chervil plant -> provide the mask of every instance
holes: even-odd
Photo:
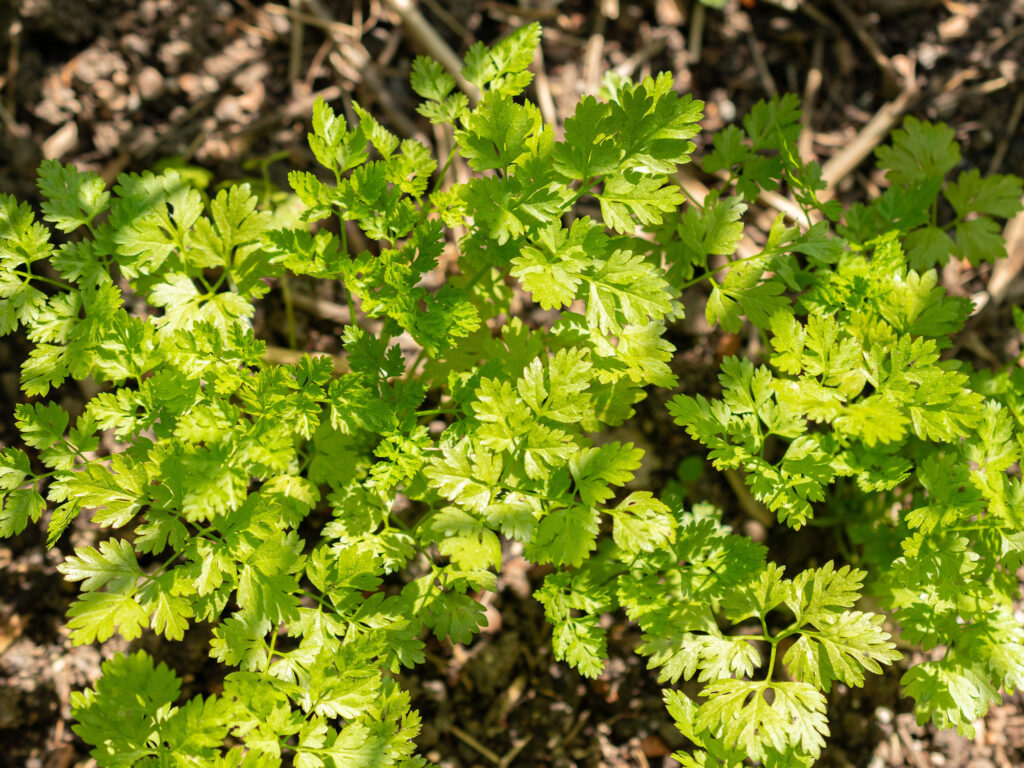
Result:
[[[182,701],[176,673],[141,651],[107,660],[97,686],[72,697],[77,730],[101,766],[421,766],[413,745],[420,723],[395,675],[423,661],[424,636],[469,643],[485,620],[480,595],[494,588],[505,544],[519,541],[528,560],[553,568],[536,595],[552,625],[554,654],[588,676],[601,675],[607,653],[601,616],[620,609],[644,631],[638,650],[666,683],[693,680],[687,691],[667,690],[665,702],[691,747],[677,756],[687,766],[810,766],[825,745],[827,695],[836,681],[852,687],[900,656],[879,615],[858,602],[866,582],[909,642],[944,652],[908,671],[903,682],[921,718],[967,730],[999,693],[1022,684],[1024,634],[1008,610],[1024,548],[1024,496],[1015,464],[1022,446],[1024,379],[1015,373],[974,373],[941,355],[971,307],[943,293],[932,267],[952,254],[975,262],[999,255],[995,221],[1017,211],[1021,182],[1010,177],[946,179],[960,157],[946,128],[911,122],[878,157],[890,171],[890,191],[866,207],[820,202],[820,169],[796,161],[797,104],[789,98],[756,107],[743,126],[722,131],[703,166],[730,179],[704,200],[687,202],[672,176],[693,151],[702,104],[675,92],[670,75],[608,85],[604,98],[583,97],[558,138],[523,94],[540,29],[530,25],[490,48],[473,45],[462,73],[482,94],[475,107],[438,64],[420,57],[411,72],[423,117],[450,130],[455,148],[440,166],[426,145],[397,138],[357,104],[353,126],[319,101],[308,143],[321,169],[290,173],[302,220],[286,204],[266,206],[243,184],[206,199],[173,172],[123,175],[111,191],[98,176],[48,161],[39,169],[43,219],[64,234],[59,245],[26,204],[0,197],[0,333],[22,328],[34,347],[22,370],[17,421],[26,447],[0,451],[0,534],[17,534],[46,514],[50,547],[83,511],[102,532],[98,546],[78,546],[59,569],[83,590],[68,612],[73,641],[134,640],[147,630],[174,641],[202,625],[226,674],[219,692]],[[623,489],[641,463],[641,449],[599,437],[629,419],[650,387],[675,387],[665,324],[683,315],[682,289],[709,283],[708,320],[730,331],[753,325],[770,345],[763,360],[725,359],[720,397],[677,395],[670,414],[709,450],[714,467],[744,471],[753,495],[791,527],[833,521],[848,559],[786,576],[762,545],[733,533],[707,504],[684,505],[676,495]],[[250,318],[275,279],[289,274],[342,282],[353,320],[343,334],[344,364],[307,355],[296,365],[269,364]],[[808,226],[776,223],[759,253],[732,261],[748,201],[780,184],[805,208]],[[55,401],[57,386],[91,377],[100,390],[74,418]],[[517,290],[558,319],[535,328],[511,311]],[[473,172],[470,181],[446,186],[444,174],[457,152]],[[344,222],[359,228],[373,249],[354,254]],[[446,264],[441,288],[425,289],[422,277]],[[421,353],[406,359],[398,337],[413,340]],[[576,214],[580,200],[600,209],[600,218]]]

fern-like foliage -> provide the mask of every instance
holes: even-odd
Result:
[[[946,128],[910,121],[878,155],[893,185],[877,202],[847,210],[823,200],[820,168],[797,161],[798,104],[790,97],[756,106],[743,125],[722,130],[703,166],[730,179],[705,200],[687,202],[672,176],[693,151],[703,104],[674,90],[671,75],[608,84],[601,98],[583,97],[559,139],[524,94],[541,28],[531,24],[496,44],[471,46],[461,74],[482,93],[474,107],[441,65],[419,57],[411,70],[422,116],[449,134],[473,176],[455,185],[428,146],[395,136],[356,103],[352,124],[321,100],[314,106],[309,145],[319,168],[289,174],[295,204],[266,208],[247,185],[231,186],[208,200],[174,172],[122,175],[110,190],[97,175],[49,161],[39,169],[43,224],[26,204],[0,197],[0,334],[20,330],[35,345],[20,374],[27,401],[15,413],[25,447],[0,450],[0,535],[13,536],[45,516],[50,547],[82,513],[109,535],[64,560],[59,570],[82,589],[69,611],[70,636],[79,644],[152,632],[177,641],[199,622],[213,628],[209,654],[227,669],[221,692],[183,702],[175,673],[141,652],[108,660],[96,687],[73,695],[76,728],[101,766],[422,766],[413,746],[420,720],[393,676],[424,661],[424,635],[466,644],[485,622],[480,592],[494,589],[505,543],[519,541],[528,560],[553,567],[536,595],[552,625],[554,653],[588,677],[601,675],[608,652],[601,616],[620,609],[643,630],[639,651],[666,684],[695,680],[696,698],[667,689],[667,708],[695,749],[678,757],[688,766],[811,765],[827,737],[826,697],[835,682],[854,687],[900,656],[883,623],[857,603],[865,584],[884,602],[908,642],[947,649],[942,659],[915,666],[903,679],[921,718],[965,730],[1004,690],[1020,686],[1024,635],[1009,610],[1024,549],[1019,472],[1024,383],[1020,375],[975,373],[942,355],[972,308],[939,289],[933,268],[952,254],[974,262],[999,256],[992,227],[1019,208],[1020,180],[966,173],[947,181],[960,156]],[[753,495],[793,528],[830,516],[844,524],[852,560],[785,575],[760,545],[731,532],[709,506],[629,489],[644,453],[632,444],[600,440],[602,431],[627,421],[650,387],[675,387],[666,324],[682,315],[681,290],[709,282],[708,320],[732,332],[751,322],[771,344],[763,360],[723,360],[720,397],[678,394],[668,407],[675,420],[709,449],[714,468],[744,471]],[[343,332],[344,363],[306,355],[295,365],[271,364],[250,320],[274,279],[287,275],[342,281],[353,319]],[[734,260],[747,206],[763,190],[782,187],[820,221],[788,226],[779,218],[759,253]],[[100,390],[74,418],[57,403],[58,387],[90,376]],[[514,316],[515,287],[558,319],[535,329]],[[354,253],[347,227],[357,227],[373,249]],[[119,448],[110,456],[99,448],[105,433]],[[940,223],[940,193],[955,217]],[[406,359],[399,337],[423,351]],[[447,269],[441,288],[423,276]],[[730,260],[725,276],[710,260]]]

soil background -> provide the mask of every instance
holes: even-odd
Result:
[[[284,188],[286,171],[312,164],[305,141],[312,101],[319,95],[350,114],[353,97],[395,132],[433,143],[442,137],[415,112],[416,100],[407,85],[411,57],[424,52],[423,29],[433,30],[460,56],[474,39],[491,42],[520,24],[538,19],[546,30],[529,95],[550,118],[564,119],[582,93],[593,92],[608,69],[633,78],[668,69],[680,88],[707,102],[701,145],[716,131],[773,93],[796,92],[804,99],[806,135],[800,152],[826,163],[865,136],[865,127],[906,113],[951,124],[962,144],[965,168],[1024,174],[1024,88],[1024,0],[743,0],[712,10],[689,0],[422,0],[413,16],[399,0],[280,0],[0,0],[0,192],[36,201],[35,167],[50,156],[99,172],[111,182],[121,172],[171,165],[211,181],[266,178]],[[609,768],[678,765],[668,755],[683,744],[661,705],[659,685],[634,653],[637,631],[619,616],[609,617],[611,659],[603,677],[590,683],[552,660],[542,610],[528,595],[543,575],[509,550],[484,632],[470,647],[431,645],[423,668],[404,679],[424,717],[421,752],[443,766],[599,766]],[[81,523],[58,549],[46,551],[41,527],[0,543],[0,765],[52,768],[96,765],[71,729],[69,693],[94,681],[102,661],[124,646],[113,640],[100,647],[71,647],[63,616],[77,589],[64,583],[54,567],[76,545],[94,540],[96,533]],[[912,655],[861,690],[833,690],[829,717],[833,734],[820,765],[865,768],[1008,768],[1024,765],[1024,714],[1019,693],[989,712],[973,741],[917,725],[897,683]],[[983,297],[990,306],[973,319],[954,352],[979,366],[1007,364],[1021,353],[1008,308],[1023,294],[1024,227],[1020,221],[1008,228],[1010,258],[996,269],[952,264],[942,274],[947,291]],[[271,296],[258,317],[258,332],[274,344],[335,352],[345,309],[331,286],[297,286],[294,340],[287,335],[280,300]],[[665,417],[665,393],[648,399],[619,437],[637,442],[651,457],[638,483],[658,488],[675,478],[679,462],[700,452]],[[702,325],[699,291],[686,299],[691,320],[672,329],[682,390],[710,391],[721,356],[754,342],[745,336],[725,336]],[[737,529],[769,543],[772,558],[798,569],[829,549],[826,541],[764,528],[746,516],[731,486],[707,474],[688,487],[693,498],[717,502]],[[205,691],[224,673],[206,657],[206,638],[199,628],[175,645],[141,641],[184,677],[188,694]],[[0,446],[18,442],[12,419],[25,341],[0,338]],[[845,167],[835,193],[847,202],[875,194],[884,182],[868,160]],[[79,412],[91,393],[67,385],[58,393],[66,409]]]

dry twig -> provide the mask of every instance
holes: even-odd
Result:
[[[586,44],[584,59],[583,77],[585,93],[593,95],[597,92],[600,81],[605,40],[604,33],[606,23],[605,14],[598,12],[595,18],[592,32]]]
[[[297,292],[292,292],[292,302],[295,307],[318,317],[341,324],[349,324],[351,320],[351,313],[349,307],[322,299],[313,297]]]
[[[702,52],[702,45],[703,35],[706,17],[706,8],[701,2],[694,2],[687,41],[687,46],[689,53],[689,60],[691,64],[695,64],[700,61]]]
[[[457,726],[453,724],[449,724],[448,729],[457,737],[466,744],[493,763],[500,766],[502,763],[502,758],[493,751],[470,734]]]
[[[823,68],[824,40],[823,35],[819,33],[815,37],[812,49],[811,63],[802,97],[801,133],[798,142],[798,152],[802,161],[807,162],[815,159],[813,149],[814,132],[812,127],[815,101],[823,80]]]
[[[426,53],[444,66],[452,76],[461,90],[466,93],[473,105],[479,102],[480,95],[477,89],[462,76],[462,64],[461,60],[410,0],[387,0],[388,4],[401,18],[404,30],[410,39]]]
[[[773,527],[775,523],[775,518],[761,502],[757,501],[751,493],[740,471],[733,469],[725,469],[725,476],[737,499],[744,513],[749,517],[757,521],[767,528]]]
[[[915,101],[919,94],[916,88],[905,89],[896,99],[884,104],[854,138],[822,165],[822,176],[828,185],[827,189],[822,192],[821,197],[827,199],[833,195],[836,185],[861,163],[889,133]]]
[[[320,28],[333,34],[340,34],[350,38],[357,39],[360,35],[360,31],[350,25],[334,20],[324,19],[312,14],[303,12],[297,9],[284,6],[274,3],[268,3],[260,9],[253,8],[255,12],[261,10],[274,15],[281,15],[289,17],[293,23],[298,22]]]
[[[1024,92],[1020,92],[1017,96],[1009,117],[1004,135],[998,142],[988,169],[988,175],[996,174],[1008,151],[1012,138],[1016,136],[1021,120],[1024,115]]]
[[[641,67],[663,51],[667,45],[667,38],[663,35],[659,35],[643,46],[615,68],[616,73],[625,78],[630,78]]]
[[[337,50],[329,55],[328,59],[332,65],[343,77],[364,83],[373,94],[389,122],[403,135],[409,137],[420,137],[420,131],[404,111],[395,104],[393,97],[378,73],[368,52],[358,38],[352,39],[339,31],[338,23],[334,21],[318,0],[305,0],[307,6],[318,21],[318,25],[329,31],[334,36]]]
[[[896,95],[900,91],[898,74],[892,62],[868,33],[858,17],[844,0],[831,0],[832,4],[865,49],[882,72],[883,80],[883,94],[889,97]]]
[[[291,26],[289,60],[288,71],[288,80],[289,84],[294,83],[298,80],[301,64],[304,39],[305,26],[301,20],[292,18]],[[291,8],[296,11],[302,0],[290,0]]]
[[[753,63],[757,71],[763,87],[770,97],[778,97],[778,89],[771,73],[768,67],[758,39],[751,23],[750,28],[747,32],[747,41]]]
[[[558,120],[557,110],[552,95],[546,69],[542,46],[538,46],[535,55],[535,78],[534,82],[537,95],[537,103],[545,122],[554,127],[556,132],[556,138],[561,138],[560,128],[557,124]]]
[[[1014,298],[1012,290],[1016,285],[1017,291],[1024,292],[1024,287],[1018,279],[1024,267],[1024,211],[1017,214],[1006,226],[1003,233],[1006,244],[1007,258],[999,260],[993,268],[987,288],[990,303],[994,308],[1000,305],[1008,298]]]
[[[534,734],[530,734],[525,737],[516,740],[513,745],[505,755],[501,759],[498,764],[499,768],[508,768],[519,754],[532,740]]]

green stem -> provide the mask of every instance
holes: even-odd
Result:
[[[593,177],[581,183],[581,185],[574,195],[564,206],[562,210],[566,211],[570,210],[575,203],[586,194],[587,194],[597,181],[597,177]]]
[[[678,289],[680,292],[691,286],[710,278],[716,274],[726,269],[753,259],[763,256],[763,253],[758,253],[750,256],[730,261],[714,269],[706,271],[705,273],[682,284]]]
[[[278,634],[279,626],[275,625],[272,629],[271,639],[269,643],[266,643],[268,649],[267,668],[271,665],[276,648],[276,641]]]
[[[13,274],[21,276],[27,279],[28,281],[35,280],[66,290],[72,290],[75,288],[72,284],[35,274],[28,270],[24,271],[16,270],[12,270]]]
[[[472,289],[475,285],[483,276],[486,273],[492,268],[490,264],[486,264],[472,276],[465,286],[463,286],[464,290],[468,291]]]
[[[683,186],[679,184],[679,188],[687,199],[695,206],[700,210],[704,210],[705,205],[692,196],[687,189]]]
[[[444,181],[447,172],[454,158],[456,151],[456,147],[453,141],[453,145],[443,166],[440,171],[437,179],[431,191],[431,195],[437,192],[441,187]]]
[[[777,637],[770,641],[771,647],[769,666],[765,678],[765,683],[770,684],[772,679],[777,653],[777,645],[779,638]]]
[[[426,350],[421,347],[411,365],[407,370],[405,378],[408,379],[414,376],[421,361],[424,358]]]
[[[290,281],[287,272],[283,272],[280,279],[280,283],[285,310],[286,320],[286,329],[289,348],[294,350],[298,348],[296,332],[294,308],[290,286]]]

